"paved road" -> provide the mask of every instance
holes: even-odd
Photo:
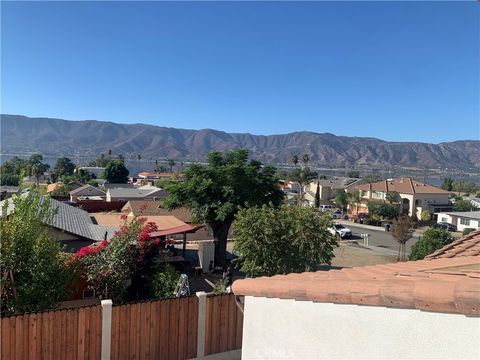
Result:
[[[398,243],[393,237],[390,232],[372,230],[354,226],[354,225],[347,224],[345,226],[351,229],[353,234],[351,240],[357,240],[361,244],[363,244],[363,238],[359,235],[367,233],[370,234],[369,241],[369,245],[372,246],[383,248],[391,250],[398,251]],[[407,242],[406,247],[407,254],[409,253],[412,245],[418,241],[418,235],[414,234],[413,238]]]

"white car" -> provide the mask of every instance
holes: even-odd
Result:
[[[352,231],[348,228],[339,223],[334,223],[332,227],[330,228],[328,228],[328,230],[331,234],[335,236],[339,236],[342,239],[346,239],[351,237],[352,235]]]

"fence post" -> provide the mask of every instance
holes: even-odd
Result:
[[[101,354],[101,360],[110,360],[111,356],[111,333],[112,311],[112,300],[101,300],[102,312],[102,331]]]
[[[200,291],[202,292],[196,292],[196,296],[198,297],[198,317],[197,340],[197,358],[202,358],[205,353],[205,339],[206,317],[206,299],[207,295],[206,292]]]

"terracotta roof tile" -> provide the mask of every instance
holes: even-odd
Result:
[[[454,257],[465,256],[480,255],[480,230],[476,230],[444,247],[425,257],[425,259],[451,258]]]
[[[281,275],[234,281],[233,290],[236,295],[245,295],[348,304],[353,304],[418,309],[426,311],[453,313],[480,316],[480,273],[476,268],[480,263],[480,256],[462,256],[453,258],[443,258],[410,262],[405,262],[309,273]]]
[[[387,180],[355,186],[355,189],[359,190],[368,191],[397,192],[401,194],[450,194],[450,192],[443,189],[439,188],[426,184],[410,178],[399,178],[397,179]]]

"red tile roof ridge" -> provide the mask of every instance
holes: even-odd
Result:
[[[478,251],[477,255],[480,254],[480,229],[478,229],[456,240],[440,249],[429,255],[424,258],[427,260],[431,260],[444,257],[461,256],[469,256],[465,254],[467,251]]]
[[[353,268],[297,274],[281,275],[270,277],[249,278],[235,281],[233,285],[233,290],[236,295],[243,295],[324,302],[419,309],[425,311],[441,312],[480,316],[480,278],[477,272],[471,272],[441,271],[441,268],[475,264],[480,263],[480,256],[446,259],[428,260]]]

